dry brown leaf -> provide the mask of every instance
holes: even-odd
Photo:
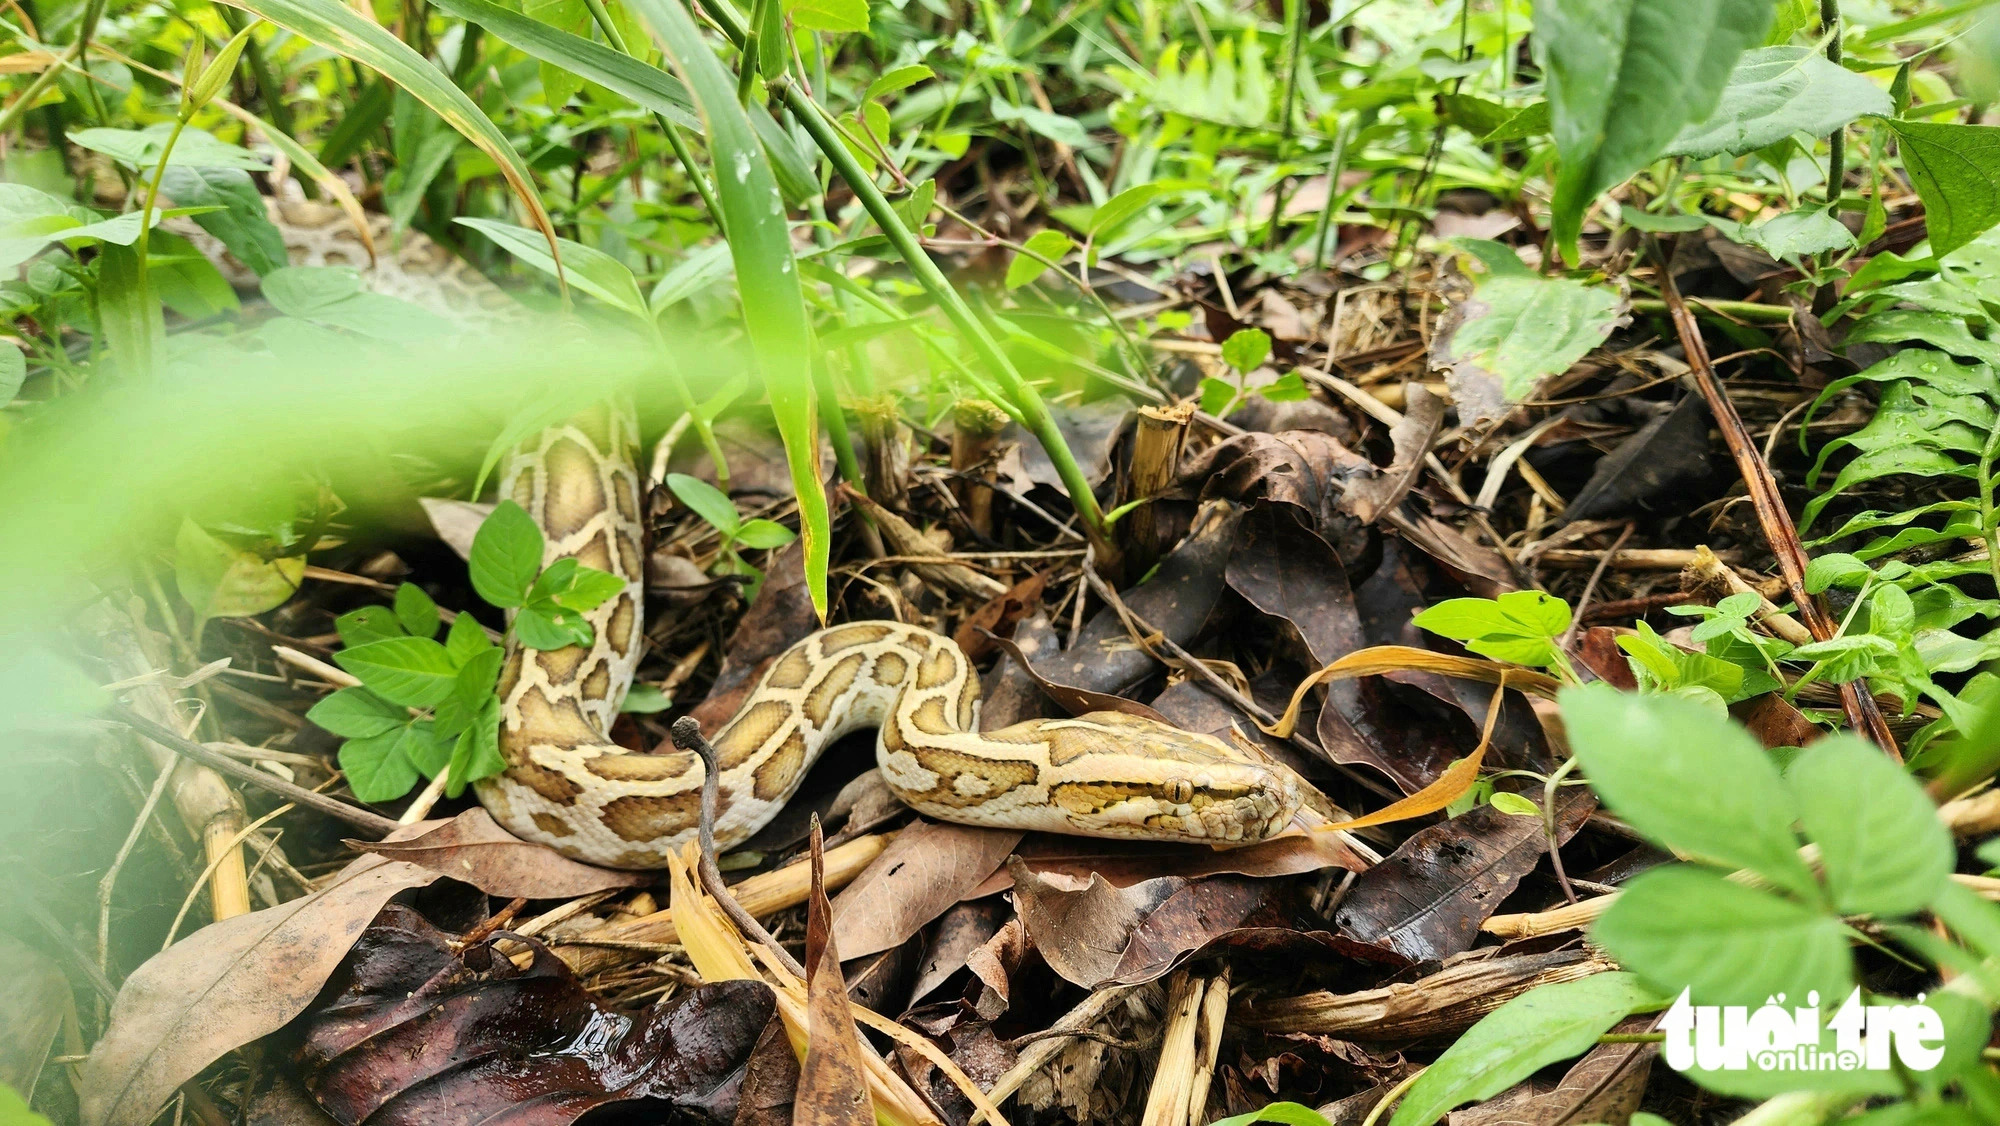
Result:
[[[1369,865],[1332,833],[1294,832],[1252,845],[1222,850],[1199,844],[1179,845],[1156,842],[1128,841],[1035,833],[1023,839],[1017,854],[1031,872],[1074,877],[1079,886],[1093,874],[1100,874],[1113,886],[1122,887],[1165,876],[1188,878],[1230,874],[1260,877],[1295,875],[1336,867],[1359,872]],[[974,899],[1013,887],[1012,866],[1001,868],[965,895],[965,899]]]
[[[422,866],[430,871],[468,883],[496,897],[540,899],[569,898],[606,890],[647,885],[654,880],[652,874],[600,868],[572,860],[546,846],[521,840],[498,826],[484,808],[476,806],[414,838],[378,842],[348,841],[350,847]]]
[[[862,957],[895,947],[964,898],[964,894],[998,869],[1022,838],[1022,831],[920,821],[907,828],[833,903],[832,937],[845,959]]]
[[[815,823],[810,841],[813,876],[809,900],[806,954],[808,1009],[807,1050],[801,1068],[793,1115],[794,1126],[871,1126],[874,1120],[859,1037],[850,1008],[832,924],[831,909],[824,888],[822,834]]]
[[[1053,970],[1068,981],[1090,988],[1114,975],[1133,934],[1145,917],[1188,883],[1183,879],[1165,876],[1120,889],[1094,873],[1083,886],[1063,877],[1043,878],[1017,858],[1010,858],[1007,866],[1013,878],[1016,908],[1032,941]]]
[[[225,920],[194,933],[140,966],[120,989],[105,1033],[84,1066],[80,1094],[82,1120],[95,1126],[145,1126],[175,1089],[225,1053],[280,1028],[304,1010],[376,914],[399,891],[431,884],[438,874],[415,864],[370,856],[353,861],[326,888],[279,906]]]
[[[1433,441],[1442,426],[1446,405],[1443,399],[1430,393],[1416,382],[1406,385],[1406,403],[1404,417],[1389,431],[1394,453],[1392,464],[1375,477],[1350,482],[1345,493],[1345,505],[1361,522],[1372,524],[1386,511],[1399,505],[1408,495],[1423,467]]]
[[[55,962],[5,934],[0,932],[0,981],[7,982],[7,989],[0,996],[0,1028],[7,1032],[0,1040],[0,1083],[16,1089],[23,1097],[32,1098],[43,1069],[66,1019],[74,1022],[74,1000],[67,980]]]

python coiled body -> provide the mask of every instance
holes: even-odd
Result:
[[[897,797],[927,816],[959,823],[1119,838],[1218,843],[1258,841],[1283,829],[1301,804],[1302,785],[1292,773],[1218,740],[1119,712],[1026,721],[996,731],[978,732],[979,686],[969,662],[954,642],[928,630],[883,620],[830,626],[790,648],[765,672],[736,715],[713,735],[719,770],[718,846],[738,845],[775,817],[824,748],[848,731],[875,726],[880,773]],[[656,868],[697,831],[703,767],[692,753],[637,754],[613,744],[607,734],[635,672],[643,645],[643,536],[634,416],[623,406],[607,406],[542,434],[509,457],[500,494],[521,504],[546,535],[545,565],[565,556],[626,579],[625,590],[590,613],[594,644],[539,652],[510,641],[501,678],[503,775],[476,784],[482,804],[511,832],[585,862],[620,868]]]

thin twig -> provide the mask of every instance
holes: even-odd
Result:
[[[215,771],[268,790],[295,804],[313,809],[347,822],[381,839],[400,827],[393,820],[301,787],[209,749],[201,744],[185,738],[121,705],[114,705],[109,711],[116,721],[130,727],[154,742]]]
[[[1583,615],[1591,600],[1601,579],[1623,546],[1635,531],[1636,523],[1627,521],[1623,530],[1594,568],[1579,599],[1571,622],[1559,642],[1561,648],[1568,651],[1573,645],[1584,620]]]
[[[1670,263],[1655,239],[1648,236],[1649,247],[1660,266],[1660,287],[1697,384],[1716,421],[1753,501],[1758,521],[1804,624],[1817,641],[1831,640],[1838,629],[1821,602],[1807,591],[1805,584],[1806,553],[1768,465],[1761,458],[1754,439],[1717,379],[1699,328],[1673,278]],[[1869,738],[1896,762],[1903,761],[1898,745],[1880,710],[1862,681],[1839,685],[1843,708],[1849,726]]]
[[[111,905],[114,887],[122,868],[148,825],[175,772],[171,767],[160,770],[138,816],[110,866],[101,879],[98,889],[99,912],[97,942],[98,967],[101,971],[107,966]]]
[[[702,761],[704,769],[699,830],[700,856],[697,869],[705,889],[743,934],[763,944],[779,962],[802,981],[806,978],[805,968],[785,950],[765,928],[739,904],[729,891],[717,866],[714,828],[719,800],[719,769],[714,749],[702,733],[699,721],[690,716],[682,716],[670,728],[675,748],[696,754]]]

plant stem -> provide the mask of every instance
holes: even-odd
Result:
[[[1031,431],[1041,443],[1071,496],[1072,504],[1090,538],[1110,549],[1103,531],[1103,515],[1084,472],[1075,459],[1040,394],[1022,376],[961,295],[954,288],[842,140],[822,109],[793,82],[777,83],[788,106],[887,237],[915,278],[931,295],[993,373]],[[720,3],[707,8],[732,38],[740,38],[741,27],[731,28],[736,16]]]
[[[1289,49],[1281,114],[1281,128],[1276,161],[1280,175],[1274,194],[1273,210],[1265,233],[1265,250],[1272,250],[1277,244],[1283,220],[1289,176],[1284,174],[1283,167],[1294,137],[1298,77],[1306,36],[1307,8],[1305,0],[1286,0],[1285,9]],[[1334,193],[1329,186],[1329,203]]]
[[[663,115],[655,113],[654,118],[718,228],[723,229],[724,215],[713,188],[702,173],[681,129]],[[602,0],[583,0],[595,21],[615,50],[635,58],[620,30],[612,20]],[[716,465],[721,468],[719,455]]]
[[[155,207],[157,203],[161,183],[173,149],[191,115],[187,111],[176,115],[174,123],[163,145],[161,154],[153,175],[147,185],[141,212],[141,227],[134,246],[140,293],[151,293],[148,283],[148,251]],[[183,83],[191,81],[193,76],[183,75]],[[153,347],[159,346],[155,340]]]
[[[1327,173],[1328,180],[1327,197],[1318,217],[1312,239],[1314,248],[1313,269],[1317,271],[1325,270],[1330,249],[1329,236],[1337,229],[1331,218],[1340,195],[1339,183],[1346,161],[1350,130],[1349,123],[1343,119],[1337,128]],[[1358,129],[1358,119],[1353,127]]]
[[[1828,164],[1826,191],[1829,205],[1837,211],[1845,172],[1844,163],[1844,125],[1835,128],[1829,139],[1830,149]],[[1827,35],[1826,58],[1838,66],[1842,61],[1842,30],[1839,0],[1820,0],[1820,15],[1823,34]]]

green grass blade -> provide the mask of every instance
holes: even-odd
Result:
[[[801,516],[807,584],[814,607],[823,621],[826,615],[830,528],[827,502],[819,472],[815,398],[811,367],[811,330],[792,250],[790,231],[776,179],[750,118],[736,99],[736,86],[679,0],[637,0],[632,6],[647,21],[692,93],[704,122],[743,308],[745,324],[786,449]]]
[[[524,161],[494,124],[445,74],[385,29],[333,0],[224,0],[374,70],[426,104],[457,131],[492,158],[556,255],[556,234]]]
[[[656,68],[589,39],[563,31],[529,17],[484,0],[436,0],[435,8],[481,26],[502,40],[534,58],[584,77],[685,128],[702,128],[686,88],[678,80]]]

